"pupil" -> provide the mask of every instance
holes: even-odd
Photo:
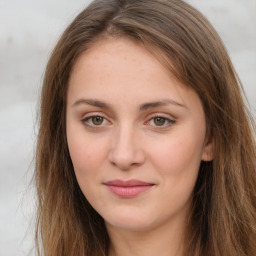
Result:
[[[99,116],[96,116],[95,118],[94,116],[92,120],[95,125],[99,125],[102,124],[103,120],[103,118]]]
[[[159,126],[164,124],[165,123],[165,119],[160,117],[158,117],[154,119],[154,121],[155,125]]]

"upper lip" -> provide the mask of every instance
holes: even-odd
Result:
[[[127,180],[123,180],[115,179],[117,180],[113,180],[105,182],[104,183],[105,185],[114,186],[126,187],[139,186],[147,186],[154,185],[153,183],[142,181],[134,179]]]

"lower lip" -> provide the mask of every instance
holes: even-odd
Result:
[[[134,186],[121,186],[107,185],[107,186],[111,192],[112,192],[116,195],[120,197],[127,198],[129,198],[137,196],[142,193],[150,189],[154,185],[150,185]]]

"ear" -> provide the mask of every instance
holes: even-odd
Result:
[[[214,159],[215,153],[214,141],[213,138],[209,138],[211,139],[206,140],[202,154],[202,156],[201,160],[204,161],[212,161]]]

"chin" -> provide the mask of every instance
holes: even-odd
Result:
[[[105,221],[106,227],[111,226],[109,227],[130,231],[146,231],[154,228],[158,225],[153,221],[153,217],[148,214],[146,216],[142,214],[135,214],[131,211],[130,210],[127,214],[123,213],[118,215],[112,215],[109,219],[106,215]]]

